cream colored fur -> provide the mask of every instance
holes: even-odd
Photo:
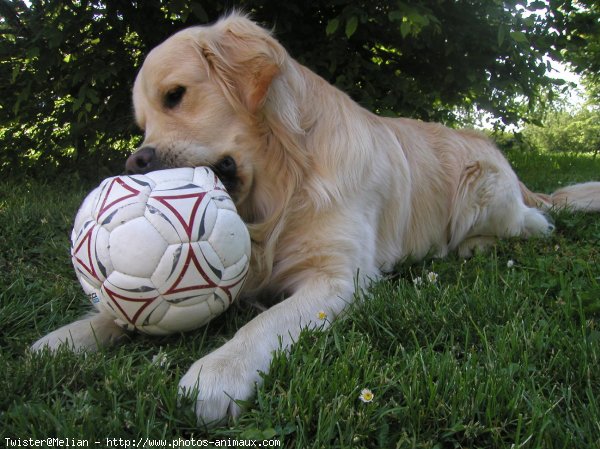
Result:
[[[429,254],[443,255],[455,250],[465,255],[491,244],[498,237],[546,235],[553,229],[542,209],[557,206],[600,211],[600,182],[565,188],[552,195],[537,195],[526,188],[494,145],[477,132],[452,130],[437,124],[379,117],[360,107],[343,93],[292,59],[271,34],[237,13],[211,26],[183,30],[149,53],[136,80],[133,95],[137,123],[145,130],[145,146],[153,146],[163,167],[213,165],[226,154],[236,159],[241,186],[232,195],[253,236],[253,256],[248,293],[266,289],[274,294],[284,293],[286,298],[242,327],[228,343],[197,361],[180,381],[181,393],[195,392],[197,417],[205,423],[218,422],[229,415],[236,416],[241,412],[235,400],[247,400],[260,380],[259,371],[267,372],[274,349],[288,348],[304,327],[321,326],[318,314],[323,310],[331,321],[351,302],[356,286],[363,286],[406,258],[421,258]],[[95,317],[68,325],[39,341],[33,348],[56,347],[63,341],[78,349],[93,346],[90,342],[109,343],[120,331],[108,320]],[[187,89],[180,105],[170,110],[162,102],[167,92],[181,85]]]

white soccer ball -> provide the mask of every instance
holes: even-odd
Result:
[[[162,170],[142,175],[119,176],[106,179],[86,197],[76,216],[72,236],[71,254],[77,277],[93,305],[99,310],[113,315],[116,323],[128,329],[156,335],[162,335],[199,328],[228,308],[240,292],[248,271],[250,255],[250,238],[247,228],[237,213],[234,204],[223,185],[214,173],[205,167]]]

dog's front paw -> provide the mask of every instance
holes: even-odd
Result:
[[[238,402],[248,400],[253,396],[256,385],[261,379],[258,370],[262,368],[265,361],[257,359],[257,354],[251,351],[247,352],[243,347],[236,346],[234,342],[230,341],[225,345],[194,363],[188,371],[179,382],[179,389],[180,395],[188,397],[191,395],[195,403],[195,410],[199,423],[209,426],[223,424],[228,417],[237,418],[241,412],[241,408]]]
[[[32,345],[30,349],[34,352],[38,352],[46,348],[55,353],[61,346],[65,346],[74,351],[95,351],[100,347],[113,345],[119,342],[126,334],[122,328],[115,324],[113,318],[102,314],[94,313],[87,317],[64,326],[41,338]]]

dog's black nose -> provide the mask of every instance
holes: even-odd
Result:
[[[139,149],[131,155],[129,157],[126,162],[125,166],[127,174],[144,174],[161,168],[157,157],[155,148],[146,146]]]

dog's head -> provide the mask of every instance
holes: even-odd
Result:
[[[221,179],[238,205],[242,204],[255,193],[258,175],[267,176],[276,170],[273,164],[277,157],[267,153],[271,137],[265,114],[268,94],[287,61],[288,56],[283,48],[268,32],[242,15],[234,14],[212,25],[186,29],[172,36],[148,54],[134,84],[133,97],[136,121],[145,134],[143,145],[126,161],[127,173],[143,173],[157,169],[190,166],[211,166]]]

